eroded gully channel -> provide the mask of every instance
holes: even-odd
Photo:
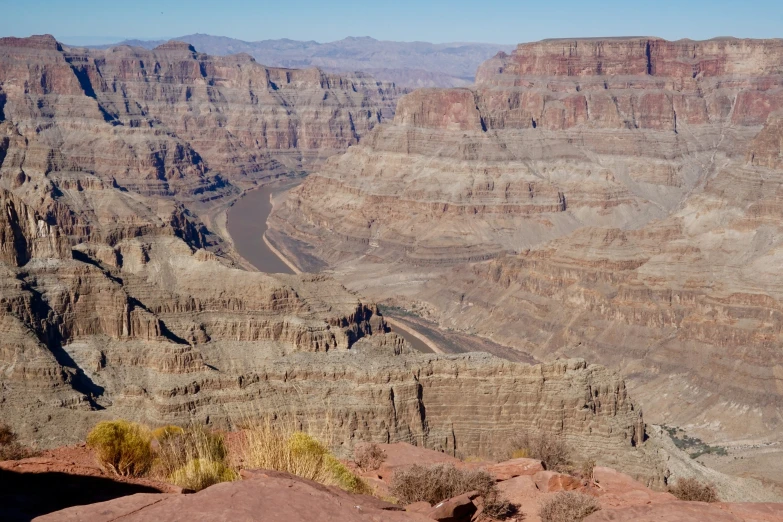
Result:
[[[273,208],[271,201],[273,195],[292,187],[288,186],[265,186],[248,192],[231,206],[227,213],[227,229],[238,253],[260,271],[270,273],[296,274],[294,270],[275,252],[267,244],[264,240],[264,235],[268,229],[267,220]],[[404,338],[418,351],[430,353],[434,350],[421,337],[426,338],[426,336],[409,325],[403,326],[391,319],[393,331]]]

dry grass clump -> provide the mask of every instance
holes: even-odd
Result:
[[[510,449],[505,453],[512,458],[533,458],[541,460],[544,464],[546,469],[564,472],[568,472],[572,470],[570,455],[570,450],[565,442],[559,437],[554,435],[541,433],[539,434],[532,434],[528,432],[520,432],[511,438],[508,445]]]
[[[712,502],[718,502],[719,500],[715,487],[711,484],[704,484],[694,478],[684,478],[678,480],[677,483],[669,488],[669,492],[679,499],[685,501]]]
[[[169,426],[156,430],[158,445],[155,463],[155,474],[181,487],[197,491],[218,483],[236,480],[238,476],[237,472],[227,463],[228,453],[222,434],[212,432],[201,426],[191,426],[186,429]]]
[[[199,491],[215,484],[225,482],[236,481],[239,477],[237,472],[223,462],[217,462],[212,460],[195,458],[189,461],[182,467],[174,471],[168,478],[172,483],[181,487],[195,491]]]
[[[450,498],[472,491],[477,491],[484,499],[484,513],[495,518],[503,518],[516,512],[516,508],[506,500],[501,498],[493,476],[483,470],[459,469],[450,464],[438,464],[429,466],[414,465],[397,471],[393,475],[389,489],[391,495],[404,504],[426,501],[433,505]]]
[[[160,441],[171,435],[179,433],[184,433],[185,430],[181,427],[173,425],[169,425],[161,427],[152,430],[152,436],[154,440]]]
[[[528,449],[526,448],[521,448],[513,450],[512,450],[511,454],[511,458],[513,459],[524,458],[530,458],[530,454]]]
[[[366,471],[377,470],[379,468],[386,458],[386,453],[375,443],[368,444],[357,445],[354,451],[354,461],[361,470]]]
[[[30,457],[35,456],[36,452],[20,444],[17,440],[17,434],[8,426],[4,424],[0,424],[0,461],[11,460],[18,460]]]
[[[99,461],[104,468],[118,475],[137,477],[146,474],[152,466],[153,460],[153,453],[151,447],[152,436],[148,428],[142,425],[123,420],[99,422],[87,436],[87,445],[94,450]]]
[[[244,467],[269,469],[285,472],[327,485],[334,485],[353,493],[370,494],[372,489],[338,460],[324,445],[311,435],[300,431],[291,431],[274,427],[268,422],[251,426],[243,431],[244,441],[240,450]]]
[[[600,509],[599,502],[593,497],[582,493],[571,491],[566,492],[560,492],[546,500],[543,504],[539,512],[542,522],[578,522]]]

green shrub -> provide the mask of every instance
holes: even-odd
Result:
[[[579,522],[591,514],[601,509],[598,502],[594,497],[582,493],[571,491],[558,493],[544,501],[539,513],[542,522]]]
[[[174,471],[169,478],[172,483],[184,488],[199,491],[215,484],[237,480],[239,477],[235,471],[222,462],[216,462],[205,459],[193,459],[181,468]]]
[[[120,476],[142,476],[148,472],[153,462],[153,454],[150,446],[152,439],[149,429],[142,425],[124,420],[99,422],[87,436],[87,445],[94,450],[98,460],[104,468]]]

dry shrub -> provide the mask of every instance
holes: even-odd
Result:
[[[524,458],[530,458],[530,454],[527,448],[522,448],[518,449],[512,450],[511,454],[511,458],[513,459]]]
[[[477,491],[484,499],[484,513],[495,518],[502,518],[516,513],[516,507],[500,496],[494,477],[483,470],[459,469],[450,464],[437,464],[429,466],[415,465],[396,471],[393,476],[389,488],[390,494],[399,500],[403,504],[411,504],[416,502],[425,501],[433,505],[450,498],[472,491]]]
[[[581,464],[580,472],[581,478],[586,480],[590,482],[594,482],[594,469],[596,465],[596,461],[593,459],[588,459]]]
[[[679,499],[685,501],[712,502],[718,502],[718,496],[714,485],[702,483],[694,478],[685,478],[677,480],[677,483],[669,488],[669,492]]]
[[[539,513],[542,522],[578,522],[600,509],[599,502],[593,497],[582,493],[571,491],[558,493],[544,501]]]
[[[180,433],[184,433],[184,429],[178,426],[172,425],[155,428],[152,432],[152,436],[154,440],[160,441],[166,438],[171,435]]]
[[[223,462],[218,462],[206,459],[200,459],[196,458],[188,461],[182,468],[176,470],[169,476],[169,480],[173,483],[183,488],[198,491],[218,483],[234,481],[239,478],[238,473]]]
[[[120,476],[142,476],[148,472],[153,462],[153,454],[150,446],[152,439],[149,429],[142,425],[124,420],[99,422],[87,436],[87,445],[94,450],[101,465],[106,469]]]
[[[269,422],[254,425],[244,430],[244,440],[240,452],[240,458],[245,468],[261,468],[285,472],[327,485],[334,485],[353,493],[370,494],[372,489],[345,466],[320,442],[309,434],[299,431],[290,431],[275,427]]]
[[[571,471],[570,451],[566,443],[559,437],[554,435],[542,433],[538,434],[532,434],[528,432],[520,432],[511,438],[509,442],[509,450],[505,453],[513,458],[520,458],[522,457],[540,459],[544,464],[546,469],[567,472]],[[521,457],[513,457],[518,454]]]
[[[357,445],[354,451],[354,461],[361,470],[366,471],[377,470],[379,468],[386,458],[386,453],[375,443],[368,444]]]
[[[8,426],[4,424],[0,424],[0,461],[11,460],[18,460],[34,456],[38,453],[18,443],[16,433]]]
[[[156,475],[181,487],[197,491],[218,483],[236,480],[239,476],[227,463],[228,452],[221,434],[212,432],[201,426],[192,426],[185,429],[174,427],[167,427],[158,429],[158,447],[155,465]]]

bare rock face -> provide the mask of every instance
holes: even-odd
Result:
[[[192,46],[179,42],[170,42],[152,50],[123,46],[104,51],[67,48],[48,35],[26,39],[0,38],[0,122],[6,120],[23,140],[9,148],[8,139],[0,137],[0,157],[12,155],[13,164],[2,167],[23,170],[29,178],[33,173],[52,174],[51,178],[73,177],[67,173],[90,173],[111,184],[147,195],[197,195],[224,189],[227,180],[269,176],[283,162],[288,170],[301,168],[302,161],[323,156],[357,142],[358,137],[392,114],[399,89],[364,76],[340,76],[315,69],[299,70],[266,68],[247,55],[215,57],[197,53]]]
[[[159,520],[192,520],[193,516],[224,521],[232,520],[247,521],[275,519],[296,522],[305,522],[313,519],[338,522],[378,522],[393,521],[427,522],[433,519],[414,513],[406,513],[396,506],[371,497],[352,495],[334,487],[327,487],[311,481],[283,473],[258,471],[247,475],[244,480],[216,485],[192,495],[173,495],[137,494],[108,502],[70,508],[37,518],[40,522],[91,520],[107,522],[121,517],[130,521]]]
[[[779,40],[668,41],[641,39],[554,40],[521,45],[510,55],[501,53],[480,67],[474,89],[418,90],[400,99],[393,124],[379,126],[357,146],[336,157],[294,191],[272,218],[270,237],[283,247],[294,239],[311,247],[307,252],[334,266],[343,283],[375,299],[412,307],[443,326],[482,335],[545,359],[557,356],[579,356],[622,370],[649,417],[658,422],[691,427],[700,437],[717,442],[755,437],[773,441],[779,432],[783,368],[780,275],[781,110],[783,106],[783,43]]]
[[[155,425],[200,423],[229,429],[248,417],[275,417],[332,429],[335,442],[346,455],[356,441],[409,442],[455,454],[487,454],[519,429],[558,434],[583,455],[597,457],[655,485],[662,485],[669,472],[662,457],[645,446],[645,427],[640,408],[629,398],[624,381],[616,372],[571,357],[537,366],[512,363],[483,354],[448,356],[417,354],[388,328],[378,309],[327,276],[266,274],[241,270],[211,242],[212,234],[194,208],[262,179],[272,177],[351,144],[382,119],[398,91],[368,79],[262,67],[246,56],[212,58],[174,41],[151,51],[124,47],[103,52],[67,48],[50,37],[0,40],[0,161],[0,416],[26,440],[48,447],[81,440],[90,426],[102,419],[123,417]],[[405,103],[387,141],[383,130],[369,134],[369,144],[348,155],[377,155],[376,174],[391,181],[388,191],[369,197],[358,187],[337,197],[322,208],[343,202],[400,217],[417,208],[471,222],[478,215],[495,215],[501,186],[485,188],[481,206],[421,201],[442,190],[429,181],[412,183],[382,174],[390,165],[408,163],[409,154],[441,156],[438,161],[470,171],[479,157],[489,166],[498,151],[509,156],[513,151],[490,136],[482,147],[448,145],[453,135],[488,136],[478,93],[459,89],[440,102],[435,92],[414,93]],[[528,179],[505,188],[507,225],[522,215],[567,214],[571,205],[555,179],[541,184],[531,170]],[[437,263],[451,256],[489,258],[519,236],[492,240],[493,250],[477,240],[464,252],[461,233],[434,238],[449,220],[427,231],[434,243],[411,255]],[[392,253],[422,229],[417,217],[391,236],[368,221],[347,216],[344,224],[366,229]],[[291,226],[300,228],[316,215],[305,194],[332,194],[345,182],[323,175],[300,189],[301,203]],[[621,210],[597,202],[612,192],[602,180],[581,200],[587,217],[608,210],[607,219],[628,214],[638,198],[628,189]],[[575,229],[574,210],[550,237]],[[512,180],[520,160],[503,167],[505,179]],[[456,196],[464,185],[442,184]],[[391,164],[381,157],[397,149]]]

